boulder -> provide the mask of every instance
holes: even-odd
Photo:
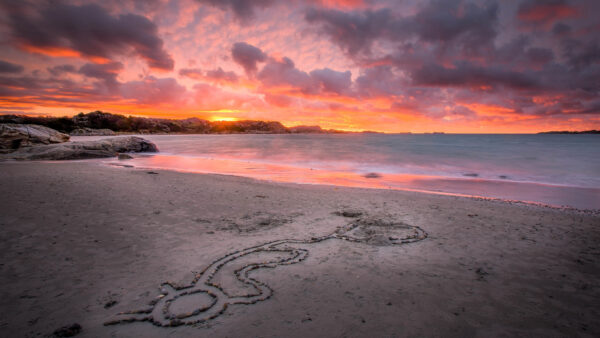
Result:
[[[82,128],[77,128],[70,132],[71,137],[72,136],[113,136],[117,134],[112,130],[110,129],[97,129],[84,127]]]
[[[1,155],[0,159],[33,160],[66,160],[95,158],[112,157],[117,156],[117,153],[136,152],[159,152],[155,144],[143,138],[135,136],[128,136],[126,137],[119,137],[90,141],[70,142],[58,144],[41,145],[37,146],[22,148],[8,154]]]
[[[61,143],[69,140],[69,135],[62,133],[50,128],[39,125],[31,124],[20,124],[4,123],[0,125],[0,152],[4,153],[11,152],[23,147],[28,147],[36,145],[44,144]]]

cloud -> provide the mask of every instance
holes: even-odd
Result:
[[[544,26],[548,27],[556,22],[560,20],[578,15],[577,9],[569,4],[567,0],[526,0],[521,3],[518,9],[517,16],[522,23],[535,26]]]
[[[573,39],[567,39],[562,41],[562,45],[563,55],[569,65],[575,69],[580,70],[591,66],[595,64],[600,64],[600,46],[597,39],[589,42]]]
[[[267,55],[260,49],[252,45],[248,44],[244,42],[236,42],[233,46],[231,51],[232,57],[235,62],[239,64],[243,67],[247,74],[253,74],[257,72],[257,63],[266,61]]]
[[[204,71],[197,68],[186,68],[180,69],[179,74],[182,76],[197,80],[210,82],[217,83],[236,83],[239,77],[235,72],[231,71],[224,71],[220,66],[216,69]]]
[[[320,95],[339,96],[353,97],[351,71],[340,72],[328,68],[316,69],[308,73],[297,68],[292,60],[286,56],[280,59],[274,58],[270,58],[265,65],[257,75],[257,80],[261,83],[263,92],[269,95],[268,100],[278,106],[283,106],[290,103],[281,95],[302,96],[312,96],[316,97]]]
[[[338,45],[343,51],[352,56],[363,54],[369,55],[373,44],[378,40],[397,42],[407,41],[414,38],[424,42],[435,42],[445,46],[457,45],[469,52],[476,50],[489,45],[496,35],[497,16],[498,8],[497,3],[491,2],[485,6],[471,3],[464,3],[459,0],[439,0],[430,2],[418,10],[416,14],[402,17],[393,12],[391,8],[384,8],[374,11],[369,9],[360,11],[353,11],[347,12],[334,9],[326,9],[312,8],[306,11],[305,20],[312,24],[320,24],[319,32],[328,36],[334,44]]]
[[[237,19],[242,22],[246,22],[249,20],[254,18],[256,9],[263,9],[271,5],[276,1],[272,0],[197,0],[201,3],[210,5],[218,8],[224,10],[231,10]]]
[[[24,71],[24,67],[20,65],[1,60],[0,61],[0,73],[20,73]]]
[[[60,65],[46,68],[50,74],[54,76],[59,76],[66,73],[75,73],[77,70],[75,66],[68,64],[63,64],[65,65]]]
[[[299,91],[305,93],[314,93],[318,90],[311,78],[306,72],[298,70],[292,60],[284,56],[281,60],[271,59],[269,61],[258,74],[257,77],[261,83],[267,87],[280,87],[284,89],[288,89],[294,91]]]
[[[195,68],[184,68],[179,70],[179,75],[185,77],[186,77],[197,80],[203,80],[205,76],[203,71],[201,69]]]
[[[121,93],[123,98],[134,100],[137,104],[150,105],[171,104],[180,102],[185,98],[186,88],[178,84],[175,78],[157,78],[153,76],[149,76],[140,81],[132,81],[121,84]]]
[[[330,93],[341,94],[339,95],[349,94],[351,87],[352,83],[350,71],[342,72],[335,71],[327,68],[310,71],[310,76],[315,82],[318,85],[321,92]]]
[[[356,79],[357,92],[362,97],[384,97],[400,95],[404,91],[408,84],[401,78],[395,75],[391,65],[381,65],[379,66],[371,67],[364,70],[360,76]]]
[[[219,68],[211,70],[206,71],[205,76],[206,79],[211,80],[215,82],[232,83],[234,83],[238,81],[238,76],[235,72],[231,71],[224,71],[220,66]]]
[[[376,11],[368,10],[357,12],[345,12],[333,9],[326,9],[310,8],[306,13],[305,18],[308,23],[315,24],[321,24],[320,33],[327,35],[332,41],[348,54],[355,55],[361,52],[369,53],[374,40],[381,38],[397,39],[392,30],[395,22],[390,9],[383,9]]]
[[[454,68],[449,68],[434,64],[428,64],[418,69],[413,71],[411,76],[414,84],[418,85],[435,86],[443,87],[447,86],[472,87],[503,86],[515,89],[526,89],[537,88],[539,85],[535,77],[523,72],[515,72],[493,67],[479,67],[467,62],[456,63]]]
[[[102,81],[108,90],[115,91],[120,84],[117,79],[118,74],[123,68],[123,64],[119,62],[110,62],[112,63],[100,64],[88,63],[84,65],[79,69],[78,73],[86,76],[86,77],[98,79]]]
[[[78,6],[59,3],[48,3],[44,5],[34,6],[25,4],[8,6],[8,23],[15,43],[21,48],[31,52],[43,53],[55,56],[77,56],[105,60],[117,55],[125,55],[132,52],[146,61],[151,68],[159,70],[172,70],[174,66],[174,61],[164,48],[162,39],[158,35],[158,30],[155,24],[143,16],[132,14],[111,15],[104,8],[94,4]]]

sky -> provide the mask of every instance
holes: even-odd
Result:
[[[51,0],[0,0],[0,114],[69,116],[95,110],[138,116],[172,118],[198,117],[213,120],[276,120],[287,126],[310,125],[353,131],[487,133],[523,133],[553,130],[600,130],[600,1],[550,0],[481,1],[443,0],[133,0],[69,1]]]

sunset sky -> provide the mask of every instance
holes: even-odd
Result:
[[[174,0],[20,1],[0,0],[0,114],[67,115],[97,110],[130,115],[182,118],[193,116],[215,120],[255,119],[280,121],[288,126],[317,124],[327,128],[397,132],[443,132],[496,133],[600,129],[600,1],[534,0],[511,1],[321,0]]]

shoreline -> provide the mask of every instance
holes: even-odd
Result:
[[[2,290],[0,333],[22,336],[48,335],[60,327],[78,323],[82,328],[81,336],[145,337],[214,335],[219,336],[261,335],[324,336],[433,336],[437,335],[478,336],[524,335],[533,336],[594,336],[600,333],[598,300],[600,296],[600,264],[596,255],[600,252],[600,217],[596,214],[505,202],[403,191],[270,182],[242,177],[213,174],[200,175],[164,170],[145,170],[98,165],[96,160],[52,163],[30,162],[0,163],[0,251],[3,257],[0,278]],[[161,327],[146,321],[104,326],[124,311],[143,309],[160,294],[160,283],[171,282],[168,297],[184,286],[201,287],[196,278],[214,262],[224,262],[234,255],[244,255],[214,273],[214,282],[230,295],[256,292],[236,279],[233,271],[248,264],[291,259],[290,252],[308,253],[292,262],[251,271],[249,276],[267,285],[273,292],[249,305],[237,300],[214,318],[194,326]],[[192,303],[174,302],[173,311],[191,311],[211,299],[198,293]],[[343,232],[356,239],[375,231],[386,235],[366,240],[348,241],[326,236]],[[397,243],[418,228],[427,234],[411,244]],[[286,239],[291,240],[274,250],[264,244]]]
[[[504,203],[512,205],[517,205],[532,206],[557,210],[596,215],[600,215],[600,208],[583,208],[566,205],[560,205],[527,200],[512,199],[469,194],[420,189],[397,187],[387,187],[342,185],[331,183],[296,182],[282,181],[235,174],[211,172],[202,172],[193,170],[153,167],[137,167],[126,162],[118,162],[113,159],[102,159],[88,159],[61,161],[27,161],[26,163],[57,164],[72,162],[73,163],[93,163],[98,165],[143,171],[149,171],[153,170],[196,175],[212,175],[255,180],[259,182],[287,185],[292,187],[296,185],[348,188],[352,189],[387,190],[411,192],[422,194],[457,197],[483,201],[488,201]],[[543,186],[561,188],[592,189],[596,189],[574,186],[529,182],[483,179],[486,181],[497,183],[510,183]],[[438,176],[438,180],[452,180],[468,182],[468,179]],[[11,160],[2,162],[8,164],[15,163],[24,163],[20,161]],[[145,157],[150,157],[156,155],[141,155]],[[423,177],[435,177],[433,176],[427,176],[423,175]]]
[[[170,168],[151,167],[139,167],[112,159],[82,159],[80,160],[58,161],[27,161],[27,163],[53,164],[57,164],[70,162],[75,163],[92,163],[103,166],[144,171],[154,170],[197,175],[212,175],[239,178],[254,180],[261,182],[280,184],[293,186],[297,185],[333,187],[360,189],[380,190],[384,191],[388,190],[410,192],[433,195],[458,197],[484,201],[492,201],[510,204],[512,205],[519,204],[527,206],[534,206],[544,208],[596,215],[600,215],[600,208],[584,208],[567,205],[562,205],[526,200],[513,199],[498,197],[493,197],[471,194],[439,191],[413,188],[399,187],[389,187],[387,188],[374,186],[344,185],[320,182],[316,183],[312,182],[293,182],[254,177],[240,174],[235,174],[211,172],[202,172],[191,169],[190,170]],[[483,179],[495,183],[509,183],[560,188],[590,189],[597,190],[594,188],[589,188],[573,186],[542,183]],[[469,179],[446,177],[434,177],[443,180],[451,180],[468,182]],[[10,160],[2,162],[8,164],[25,163],[21,161]],[[146,157],[156,156],[154,155],[142,155]]]
[[[210,172],[200,172],[192,170],[162,168],[152,167],[137,167],[129,165],[125,163],[113,162],[108,163],[102,163],[103,165],[134,169],[143,171],[148,170],[167,171],[190,174],[205,175],[228,176],[238,178],[242,178],[271,183],[287,185],[293,186],[298,185],[336,187],[358,189],[389,190],[411,192],[434,195],[458,197],[484,201],[491,201],[512,204],[519,204],[544,208],[590,214],[600,214],[600,208],[579,208],[567,205],[557,205],[540,202],[532,201],[475,195],[429,190],[405,188],[398,187],[390,188],[360,186],[342,185],[322,183],[300,182],[291,182],[257,178],[251,176],[247,176],[235,174],[229,174]],[[561,185],[557,185],[533,182],[508,181],[494,180],[485,180],[493,182],[507,182],[519,184],[526,184],[555,187],[560,188],[577,188],[590,189],[584,187]],[[468,180],[459,178],[448,178],[439,176],[438,179],[461,180]]]
[[[387,189],[487,199],[494,199],[531,204],[547,205],[551,207],[580,209],[595,212],[600,211],[600,188],[595,188],[521,181],[480,178],[474,179],[455,177],[405,174],[377,174],[377,178],[369,178],[357,173],[305,168],[285,165],[236,160],[192,157],[159,154],[157,155],[138,156],[126,163],[107,160],[103,164],[118,166],[132,166],[136,168],[152,170],[157,169],[200,174],[222,174],[283,183],[310,184],[375,189]],[[246,168],[250,164],[254,170]]]

